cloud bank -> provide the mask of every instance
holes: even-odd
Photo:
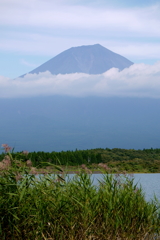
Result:
[[[102,74],[96,75],[92,75],[81,73],[52,75],[49,71],[37,74],[28,74],[23,78],[12,79],[0,76],[0,98],[9,98],[30,97],[37,96],[60,95],[64,95],[80,97],[89,96],[96,96],[109,97],[113,96],[134,97],[141,97],[160,98],[160,61],[153,65],[141,64],[134,64],[128,68],[124,69],[123,71],[119,71],[119,69],[113,68]]]

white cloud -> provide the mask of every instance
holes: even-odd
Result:
[[[144,36],[160,36],[160,31],[158,31],[160,23],[160,17],[159,13],[160,9],[160,5],[156,5],[143,8],[122,8],[124,9],[108,8],[103,6],[98,8],[89,6],[84,6],[68,5],[63,2],[58,3],[54,1],[34,0],[23,1],[15,0],[3,0],[1,5],[0,12],[0,24],[3,25],[15,26],[48,28],[73,29],[83,29],[108,31],[112,32],[116,32],[120,35],[128,34],[131,32],[132,34],[137,33]]]
[[[25,1],[15,0],[0,0],[0,24],[1,28],[0,33],[1,37],[0,46],[0,51],[9,51],[23,54],[38,55],[43,55],[52,57],[65,50],[74,46],[87,45],[99,43],[107,48],[128,58],[132,61],[134,59],[159,59],[160,53],[160,33],[159,29],[160,23],[160,4],[155,4],[151,6],[143,7],[122,7],[124,8],[108,7],[102,0],[100,5],[97,1],[90,1],[90,4],[84,4],[84,1],[62,0],[29,0]],[[83,2],[78,4],[74,2]]]
[[[102,74],[96,75],[91,75],[80,73],[69,74],[61,75],[53,75],[49,72],[46,72],[38,74],[28,74],[23,78],[18,78],[14,80],[0,76],[0,98],[30,97],[34,96],[49,95],[53,95],[57,94],[61,95],[78,96],[101,96],[105,97],[114,96],[147,97],[156,98],[160,98],[160,61],[153,65],[139,64],[135,64],[130,67],[120,71],[117,69],[113,68]]]

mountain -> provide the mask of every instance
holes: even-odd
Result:
[[[123,97],[96,97],[92,96],[84,97],[75,97],[52,95],[54,96],[44,96],[4,99],[0,98],[0,107],[1,111],[0,124],[0,144],[6,143],[15,148],[15,152],[24,150],[33,151],[56,151],[82,149],[101,148],[127,148],[127,149],[159,148],[160,138],[160,105],[160,99]],[[82,72],[92,74],[96,74],[104,72],[113,67],[117,67],[121,70],[129,66],[133,63],[119,55],[114,53],[98,44],[91,46],[85,46],[68,49],[31,72],[32,74],[49,70],[53,74],[63,73]]]
[[[60,74],[80,73],[95,74],[100,74],[105,72],[111,68],[115,67],[116,68],[120,68],[118,69],[123,70],[125,68],[127,68],[133,64],[133,63],[124,57],[111,51],[104,47],[99,44],[98,44],[93,45],[76,47],[73,47],[61,53],[43,64],[30,72],[28,73],[35,73],[37,74],[41,72],[50,71],[51,73],[55,75]],[[22,77],[25,75],[21,76]]]

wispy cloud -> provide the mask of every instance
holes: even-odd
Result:
[[[20,63],[23,65],[30,67],[34,67],[32,68],[38,67],[37,64],[31,63],[25,60],[26,59],[21,59]]]
[[[104,47],[111,48],[108,44],[114,40],[116,43],[114,47],[118,46],[127,41],[129,46],[127,50],[128,54],[132,55],[133,52],[139,55],[139,50],[136,44],[138,40],[141,48],[145,42],[154,52],[154,44],[150,44],[154,38],[159,39],[160,35],[160,31],[158,31],[160,24],[160,4],[144,7],[111,8],[103,5],[98,7],[93,4],[83,5],[85,4],[73,4],[73,1],[60,1],[30,0],[26,1],[12,0],[1,0],[0,17],[0,25],[5,27],[1,31],[1,38],[0,49],[3,49],[24,52],[28,51],[35,53],[41,53],[45,54],[45,48],[47,55],[49,50],[52,51],[54,45],[60,49],[60,44],[62,50],[66,49],[72,46],[79,46],[82,42],[91,43],[104,43]],[[156,44],[160,49],[160,44],[158,40],[156,40]]]
[[[124,8],[118,9],[114,8],[104,8],[103,6],[98,8],[89,6],[66,5],[52,1],[37,0],[31,1],[33,0],[24,1],[20,2],[19,0],[5,0],[1,6],[0,13],[0,25],[4,25],[14,26],[18,27],[23,26],[46,28],[58,28],[65,29],[63,28],[74,29],[83,29],[106,30],[117,33],[124,36],[127,30],[127,36],[129,32],[135,33],[139,33],[140,35],[153,36],[160,36],[160,31],[157,30],[160,24],[160,17],[159,13],[160,9],[160,4],[155,4],[157,5],[147,7],[131,8]]]
[[[113,68],[102,74],[98,75],[91,75],[80,73],[69,74],[61,75],[53,75],[49,72],[46,72],[38,74],[28,74],[23,78],[18,78],[14,80],[0,76],[0,98],[30,97],[34,96],[47,95],[56,95],[54,94],[63,95],[76,96],[80,97],[87,96],[104,96],[102,97],[119,96],[142,97],[160,98],[160,61],[153,65],[139,64],[135,64],[130,67],[125,69],[122,72],[115,68]]]
[[[92,40],[88,37],[84,38],[83,37],[59,36],[44,35],[41,33],[36,34],[34,33],[23,33],[17,32],[16,34],[8,31],[7,38],[1,37],[0,45],[0,49],[7,51],[22,52],[26,54],[40,55],[44,55],[48,56],[48,59],[60,53],[68,48],[77,46],[94,44],[99,43],[104,46],[117,53],[128,58],[132,61],[142,59],[159,59],[160,53],[160,42],[151,42],[153,41],[147,42],[139,41],[135,40],[135,41],[131,40],[127,41],[127,39],[117,41],[116,38],[112,40],[108,38],[99,40],[99,36],[95,36]],[[65,37],[65,42],[64,40]]]

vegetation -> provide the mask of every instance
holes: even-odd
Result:
[[[99,163],[105,163],[111,170],[111,172],[120,172],[124,171],[129,172],[159,173],[160,173],[160,149],[146,149],[140,150],[128,149],[130,150],[124,149],[120,149],[116,148],[112,149],[107,148],[105,149],[78,150],[73,151],[51,152],[33,152],[29,153],[26,151],[22,152],[12,153],[13,157],[19,160],[26,162],[29,158],[32,162],[33,167],[39,168],[43,168],[49,164],[47,163],[51,163],[56,165],[71,166],[67,168],[70,170],[75,170],[79,165],[85,164],[92,170],[96,171],[98,167],[97,167]],[[5,153],[0,154],[0,161],[4,160]]]
[[[116,239],[122,240],[133,239],[137,240],[148,239],[156,239],[159,233],[160,219],[159,204],[156,200],[148,202],[145,199],[141,188],[138,188],[133,182],[133,178],[126,175],[118,175],[108,174],[108,168],[106,164],[102,163],[100,165],[104,172],[103,180],[99,182],[98,186],[93,185],[90,178],[90,174],[87,174],[88,169],[86,165],[82,165],[81,171],[71,179],[67,178],[63,170],[58,166],[54,166],[60,174],[42,175],[38,178],[33,174],[30,173],[32,166],[31,160],[23,161],[14,157],[9,152],[4,155],[4,159],[1,163],[0,192],[0,239],[5,240],[40,240],[44,239],[47,240],[51,239],[56,240],[95,240]]]

